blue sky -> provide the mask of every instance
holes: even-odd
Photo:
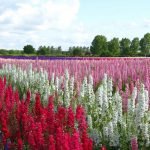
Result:
[[[52,45],[57,46],[61,45],[65,50],[70,46],[78,46],[76,45],[85,46],[90,46],[91,42],[96,34],[105,35],[109,41],[112,37],[118,37],[120,38],[127,37],[131,39],[135,37],[141,38],[145,33],[150,32],[150,0],[10,0],[4,1],[0,0],[0,48],[15,49],[22,49],[24,45],[28,44],[32,44],[36,49],[41,45]]]

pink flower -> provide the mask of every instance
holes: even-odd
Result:
[[[138,150],[138,147],[137,138],[135,137],[131,139],[131,146],[132,150]]]

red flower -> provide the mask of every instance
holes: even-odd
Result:
[[[105,146],[103,146],[102,145],[101,150],[107,150]]]
[[[17,149],[19,150],[23,150],[23,142],[21,138],[19,138],[17,142]]]
[[[53,135],[50,135],[49,138],[49,146],[48,150],[55,150],[55,141]]]

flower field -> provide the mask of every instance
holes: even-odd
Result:
[[[125,150],[149,150],[150,148],[150,90],[150,58],[106,58],[66,59],[34,59],[0,58],[0,143],[0,149],[37,150],[111,150],[116,149]]]

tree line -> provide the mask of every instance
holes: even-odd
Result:
[[[115,37],[109,41],[107,39],[104,35],[96,35],[91,43],[91,45],[90,47],[82,46],[77,46],[69,47],[67,51],[62,50],[61,46],[56,47],[52,46],[38,46],[40,47],[36,50],[32,45],[25,45],[23,48],[23,50],[10,50],[0,49],[0,54],[3,55],[36,55],[55,56],[80,56],[85,57],[83,56],[87,56],[110,57],[128,57],[133,56],[131,57],[138,56],[150,56],[150,33],[146,33],[140,40],[138,37],[136,37],[131,40],[127,38],[123,38],[120,40],[118,40],[120,39]]]

